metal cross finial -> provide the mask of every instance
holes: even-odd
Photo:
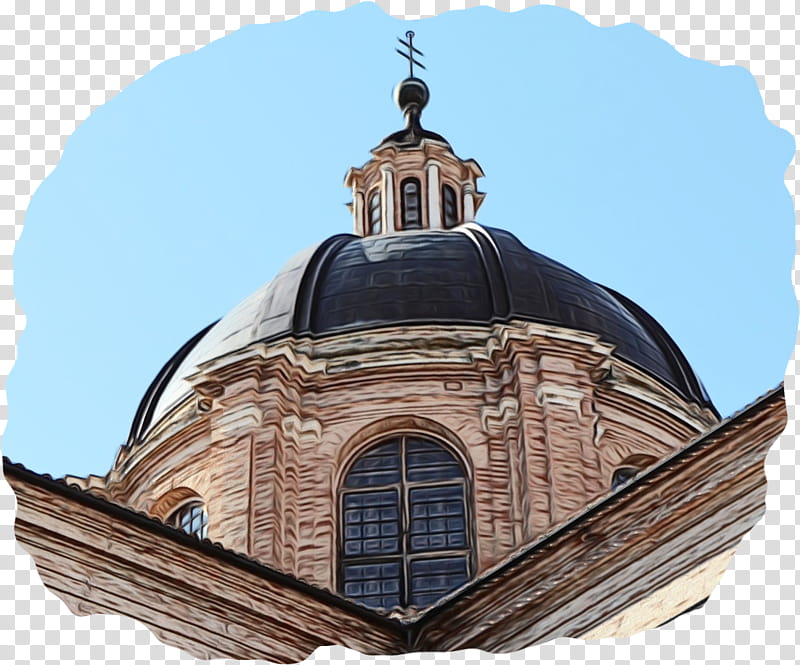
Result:
[[[414,78],[414,65],[426,70],[425,66],[414,58],[415,53],[421,56],[425,55],[413,45],[413,38],[415,34],[413,31],[407,31],[406,34],[407,42],[398,37],[399,42],[408,49],[408,53],[405,53],[399,49],[395,49],[398,53],[409,61],[409,77]]]

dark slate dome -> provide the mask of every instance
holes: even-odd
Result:
[[[469,224],[447,231],[407,232],[363,238],[348,234],[336,235],[296,256],[269,282],[233,309],[229,314],[194,337],[167,363],[148,390],[136,416],[129,443],[139,440],[151,425],[191,391],[184,378],[196,372],[200,364],[257,342],[269,342],[288,337],[322,338],[343,333],[403,325],[450,324],[482,326],[514,320],[538,322],[597,334],[602,340],[615,346],[614,354],[661,380],[685,399],[715,411],[709,397],[676,344],[653,318],[626,297],[591,281],[563,265],[525,247],[516,237],[505,231]]]

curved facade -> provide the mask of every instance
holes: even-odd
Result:
[[[152,514],[176,488],[189,488],[205,501],[210,539],[320,587],[342,592],[344,516],[339,505],[347,471],[369,448],[392,437],[411,437],[435,441],[464,464],[466,508],[472,523],[470,576],[482,573],[616,489],[615,472],[637,455],[662,460],[716,422],[712,412],[680,398],[672,389],[613,353],[613,346],[598,341],[596,335],[528,321],[484,326],[421,326],[379,329],[310,340],[257,343],[205,365],[192,380],[193,392],[154,426],[142,442],[122,450],[105,486],[111,498]]]

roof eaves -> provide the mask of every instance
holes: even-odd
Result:
[[[392,629],[402,635],[406,633],[404,622],[380,614],[340,596],[274,569],[241,553],[226,548],[207,539],[201,540],[146,514],[108,500],[61,479],[55,479],[49,474],[39,474],[3,456],[3,470],[6,477],[13,476],[33,485],[52,491],[107,513],[208,555],[274,582],[285,585],[310,596],[319,601],[357,615],[380,626]]]

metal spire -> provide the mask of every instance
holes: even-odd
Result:
[[[426,70],[425,66],[414,58],[414,54],[424,57],[424,54],[413,45],[413,38],[416,34],[412,31],[407,31],[406,34],[407,42],[398,37],[399,42],[408,49],[408,54],[396,48],[396,52],[398,53],[409,61],[409,77],[414,79],[414,65]]]

